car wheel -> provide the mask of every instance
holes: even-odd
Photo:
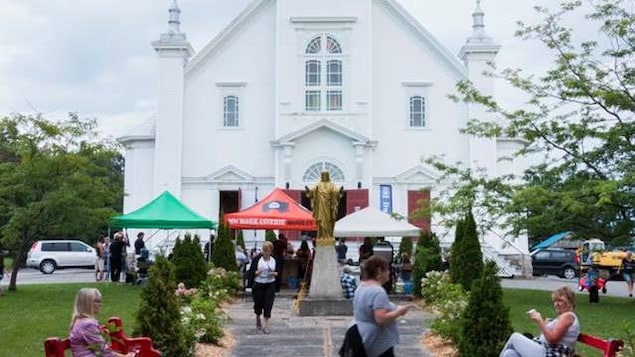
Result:
[[[40,271],[45,274],[49,274],[53,273],[56,269],[56,263],[52,260],[45,260],[40,263]]]
[[[574,279],[576,276],[576,270],[571,267],[565,267],[565,268],[562,273],[562,276],[567,279]]]

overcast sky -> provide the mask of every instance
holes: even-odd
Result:
[[[104,135],[120,136],[147,118],[156,108],[158,70],[157,59],[150,42],[156,40],[167,28],[169,0],[0,0],[0,112],[0,116],[18,112],[25,114],[40,112],[52,119],[64,117],[69,112],[78,112],[80,116],[97,118]],[[558,0],[482,0],[487,34],[503,46],[496,61],[499,67],[521,67],[529,70],[543,68],[547,62],[537,45],[514,38],[517,20],[534,23],[539,19],[532,7],[536,5],[557,4]],[[456,54],[471,32],[472,14],[476,0],[399,0],[451,53]],[[249,4],[252,0],[178,0],[181,11],[181,28],[196,51],[200,50],[241,11]],[[510,95],[509,91],[498,88],[502,97]]]

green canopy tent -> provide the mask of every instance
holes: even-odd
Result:
[[[167,191],[166,191],[144,206],[134,211],[127,214],[111,218],[111,222],[112,226],[120,228],[145,228],[168,229],[185,229],[189,228],[206,229],[214,229],[216,225],[213,221],[204,218],[200,215],[192,210]]]

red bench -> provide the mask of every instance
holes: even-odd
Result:
[[[143,357],[160,357],[161,353],[152,347],[152,340],[148,337],[142,337],[132,338],[127,336],[123,331],[121,319],[117,317],[112,317],[108,320],[108,324],[102,328],[108,332],[111,341],[110,348],[115,351],[122,353],[137,352],[136,356]],[[65,357],[65,351],[70,349],[70,340],[66,338],[62,340],[56,337],[52,337],[45,340],[44,347],[46,357]]]
[[[580,333],[577,341],[584,344],[600,350],[604,352],[603,357],[615,357],[618,352],[622,350],[624,343],[622,340],[611,339],[607,340],[602,339],[591,335]]]

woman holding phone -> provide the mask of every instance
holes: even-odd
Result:
[[[363,274],[365,278],[356,290],[353,303],[354,317],[353,324],[359,332],[366,355],[370,357],[389,357],[394,356],[394,348],[399,342],[399,335],[396,320],[407,313],[409,309],[417,305],[409,304],[399,306],[391,302],[386,291],[382,286],[390,279],[390,267],[387,261],[382,256],[373,255],[363,264]]]

